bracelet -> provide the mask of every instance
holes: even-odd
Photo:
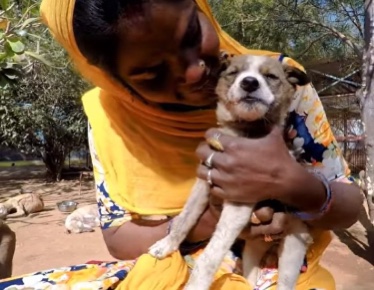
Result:
[[[312,171],[311,173],[320,180],[323,184],[326,190],[326,199],[322,206],[321,207],[318,212],[314,213],[302,212],[294,211],[293,214],[302,220],[313,220],[321,218],[329,209],[332,201],[332,193],[330,185],[328,179],[322,174],[316,171]]]

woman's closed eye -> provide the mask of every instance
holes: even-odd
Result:
[[[201,45],[202,35],[201,27],[198,15],[195,9],[195,12],[190,20],[190,22],[188,26],[183,39],[181,43],[181,48],[183,49],[188,48],[192,48]]]
[[[165,73],[165,68],[166,68],[164,63],[160,63],[160,64],[142,68],[138,68],[134,69],[132,73],[130,75],[131,80],[138,81],[142,81],[153,80]]]

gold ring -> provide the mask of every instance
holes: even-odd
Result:
[[[222,144],[219,140],[219,139],[221,135],[221,133],[217,133],[211,138],[207,139],[208,144],[214,148],[215,149],[219,151],[224,151],[223,145]]]
[[[273,237],[272,239],[271,235],[264,235],[264,241],[267,242],[273,242]]]
[[[257,225],[262,223],[261,222],[255,213],[254,211],[251,216],[251,220],[250,220],[253,225]]]
[[[213,186],[212,177],[212,171],[213,170],[209,169],[207,175],[207,183],[211,186]]]
[[[213,164],[212,163],[213,157],[215,153],[214,151],[213,154],[212,152],[204,163],[208,168],[212,168]]]

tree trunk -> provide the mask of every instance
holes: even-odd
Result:
[[[55,151],[49,152],[45,152],[43,155],[43,161],[46,167],[47,171],[47,178],[53,182],[57,182],[61,181],[62,170],[63,168],[67,153],[63,150],[57,150]]]
[[[374,170],[373,161],[374,163],[374,5],[371,0],[365,0],[365,49],[363,54],[362,75],[363,86],[361,99],[362,119],[364,124],[365,132],[366,165],[366,170],[365,174],[366,178],[367,198],[369,209],[370,220],[374,222],[373,201],[373,192]]]

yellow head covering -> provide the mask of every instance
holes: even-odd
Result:
[[[112,199],[125,208],[133,212],[145,215],[152,214],[175,214],[179,212],[186,200],[193,182],[198,161],[194,152],[204,133],[210,127],[215,126],[215,116],[213,110],[198,110],[193,112],[183,113],[166,112],[146,104],[133,97],[125,88],[97,67],[90,65],[80,52],[74,39],[72,22],[75,0],[43,0],[41,6],[42,17],[54,36],[68,52],[79,70],[83,76],[97,86],[83,97],[83,102],[86,113],[93,129],[95,147],[104,171],[106,183]],[[219,37],[222,49],[232,54],[241,54],[246,53],[276,56],[280,54],[267,51],[249,50],[242,46],[224,32],[219,26],[213,16],[206,0],[197,0],[196,2],[200,9],[209,19],[216,30]]]

